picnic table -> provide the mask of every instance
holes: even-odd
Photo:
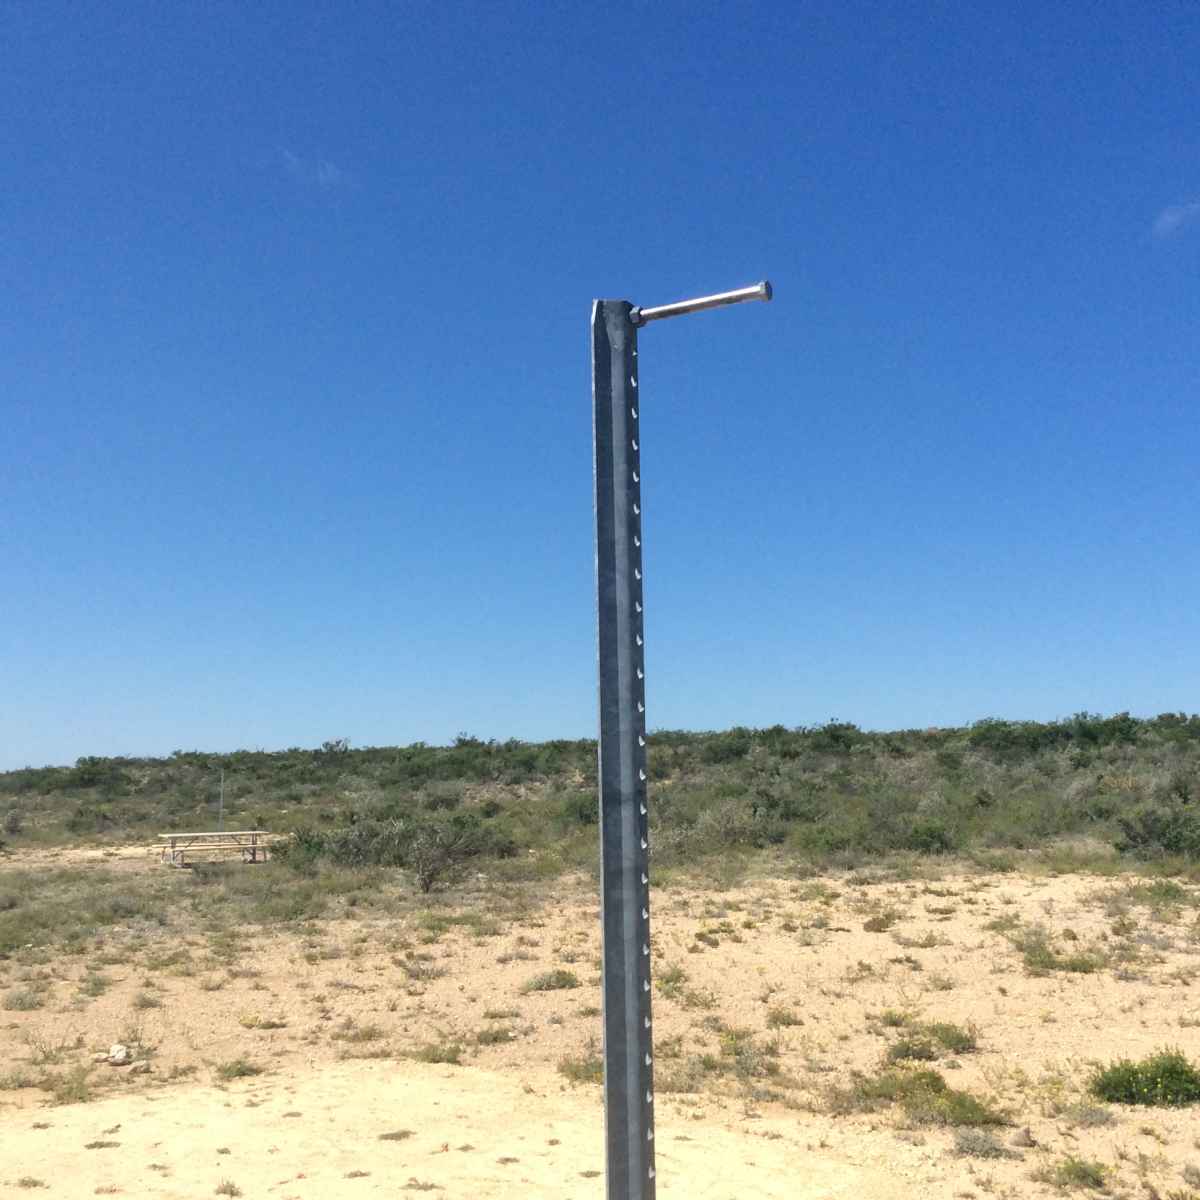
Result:
[[[158,834],[161,862],[177,867],[187,867],[189,854],[193,860],[199,856],[213,862],[213,854],[219,858],[232,857],[233,852],[239,853],[242,861],[247,863],[265,861],[268,855],[267,839],[270,835],[262,830],[229,831]]]

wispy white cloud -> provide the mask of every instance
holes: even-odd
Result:
[[[1184,227],[1200,220],[1200,200],[1167,207],[1159,215],[1153,225],[1153,235],[1158,238],[1168,238],[1180,232]]]
[[[312,186],[325,190],[330,190],[350,186],[351,178],[347,172],[329,159],[303,156],[285,147],[280,147],[278,151],[278,161],[286,172],[294,179],[307,186]]]

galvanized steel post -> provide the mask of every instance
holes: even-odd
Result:
[[[605,1098],[608,1200],[651,1200],[654,1196],[653,1109],[646,783],[640,472],[637,381],[637,335],[628,301],[600,301],[593,307],[592,342],[600,715],[599,770],[602,887]]]
[[[640,454],[637,329],[650,321],[753,299],[770,300],[770,284],[763,284],[656,308],[639,309],[624,300],[597,300],[592,309],[592,342],[599,697],[599,781],[603,947],[604,1080],[608,1200],[654,1200],[655,1180],[649,909],[649,885]]]

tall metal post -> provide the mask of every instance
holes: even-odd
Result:
[[[637,336],[629,302],[600,300],[593,307],[592,342],[600,716],[599,771],[602,888],[605,1097],[608,1200],[654,1200],[653,1108],[644,683],[640,466],[637,379]]]
[[[765,284],[655,308],[638,308],[623,300],[597,300],[592,309],[592,340],[599,700],[599,782],[603,948],[604,1078],[608,1200],[655,1200],[655,1177],[649,909],[649,886],[640,454],[637,328],[654,320],[752,299],[771,299],[770,284]]]

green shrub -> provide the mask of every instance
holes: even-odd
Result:
[[[1200,810],[1181,801],[1148,805],[1142,805],[1126,815],[1117,816],[1117,823],[1122,833],[1115,843],[1117,850],[1141,858],[1177,856],[1193,859],[1200,858]]]
[[[1034,1178],[1041,1182],[1046,1182],[1063,1189],[1081,1188],[1099,1191],[1107,1191],[1107,1169],[1097,1162],[1069,1156],[1050,1168],[1042,1168],[1034,1174]]]
[[[521,990],[526,993],[540,991],[560,990],[577,988],[581,985],[578,977],[571,971],[559,968],[535,976],[526,982]]]
[[[891,1062],[914,1061],[933,1061],[948,1053],[967,1053],[977,1049],[977,1038],[973,1028],[965,1029],[954,1024],[942,1022],[926,1023],[905,1022],[905,1033],[888,1048],[886,1057]]]
[[[1062,971],[1068,973],[1094,973],[1105,965],[1105,956],[1098,950],[1074,950],[1063,953],[1053,946],[1049,932],[1039,925],[1020,927],[1009,934],[1010,943],[1021,953],[1027,970],[1033,975],[1044,975],[1053,971]]]
[[[984,1129],[967,1127],[955,1130],[954,1139],[954,1153],[961,1156],[989,1159],[1010,1158],[1016,1157],[1014,1152],[1006,1148],[990,1133]]]
[[[1178,1049],[1165,1049],[1140,1062],[1123,1059],[1098,1070],[1088,1083],[1089,1091],[1098,1098],[1113,1103],[1153,1106],[1176,1107],[1200,1102],[1200,1073]]]
[[[439,1043],[428,1043],[419,1047],[414,1051],[412,1056],[419,1061],[434,1064],[461,1065],[461,1059],[463,1048],[461,1044],[453,1041]]]
[[[5,994],[2,1007],[9,1011],[32,1011],[43,1007],[45,1000],[45,989],[23,987],[10,990]]]
[[[598,823],[599,815],[597,796],[590,791],[572,790],[565,794],[560,802],[559,815],[566,825],[591,826]]]
[[[912,1123],[960,1127],[994,1126],[1008,1123],[1005,1115],[969,1093],[951,1088],[937,1070],[894,1068],[873,1077],[858,1077],[847,1089],[835,1089],[831,1097],[834,1112],[871,1111],[889,1104],[899,1104]]]
[[[406,868],[412,872],[421,891],[428,894],[437,883],[455,878],[469,861],[486,854],[504,858],[515,851],[511,840],[472,811],[437,811],[379,820],[364,820],[329,832],[310,828],[294,831],[288,842],[276,849],[276,855],[298,871],[311,873],[322,860],[357,869],[370,866]]]
[[[930,1038],[917,1034],[908,1034],[903,1036],[889,1046],[886,1055],[887,1059],[892,1062],[913,1061],[933,1061],[940,1057],[940,1049]]]
[[[263,1073],[264,1068],[247,1060],[244,1056],[218,1065],[216,1069],[216,1073],[219,1079],[227,1081],[239,1078],[258,1076]]]
[[[557,1070],[572,1083],[590,1083],[599,1084],[603,1082],[603,1060],[592,1043],[584,1054],[576,1056],[565,1056],[559,1060]]]
[[[708,735],[702,745],[702,760],[711,764],[717,764],[733,762],[746,757],[753,745],[753,738],[750,730],[741,727],[737,727],[725,733]]]

